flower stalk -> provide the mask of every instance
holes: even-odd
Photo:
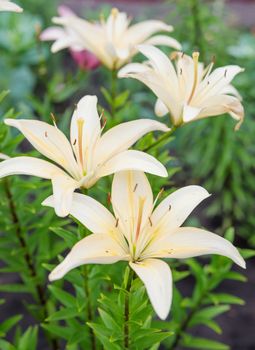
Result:
[[[126,288],[125,300],[124,309],[124,349],[129,350],[130,340],[129,324],[130,308],[130,302],[129,304],[130,299],[130,295],[132,284],[134,274],[133,270],[131,270],[128,266],[128,278]]]
[[[178,126],[173,126],[170,130],[161,136],[151,144],[148,146],[142,149],[142,151],[147,152],[152,149],[155,148],[157,148],[162,142],[166,140],[177,130]]]

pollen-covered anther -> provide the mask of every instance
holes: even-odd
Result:
[[[116,8],[112,8],[111,13],[113,17],[115,17],[119,14],[119,10]]]
[[[56,128],[57,126],[56,121],[56,117],[55,116],[51,111],[50,115],[53,123]]]

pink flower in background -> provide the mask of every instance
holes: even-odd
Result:
[[[91,70],[95,69],[100,65],[100,61],[98,60],[96,56],[87,50],[85,50],[79,51],[70,49],[70,52],[73,59],[81,69],[86,70]]]
[[[97,68],[100,64],[100,62],[95,55],[88,51],[84,49],[77,39],[72,30],[65,28],[61,28],[58,26],[53,26],[48,28],[41,33],[40,38],[43,41],[50,41],[54,40],[62,42],[72,42],[72,45],[69,46],[69,50],[71,55],[73,59],[80,68],[84,70],[92,70]],[[58,12],[61,17],[72,16],[76,16],[74,12],[66,6],[62,5],[58,7]]]

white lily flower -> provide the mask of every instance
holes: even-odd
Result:
[[[124,64],[133,56],[138,52],[136,47],[138,44],[145,43],[153,45],[164,45],[180,50],[181,46],[179,42],[169,36],[163,35],[151,36],[160,31],[172,32],[173,27],[158,20],[148,20],[130,26],[130,19],[125,12],[120,12],[114,7],[106,21],[102,17],[100,22],[90,22],[73,14],[66,14],[62,16],[53,18],[54,23],[63,27],[53,27],[56,33],[49,38],[47,30],[42,35],[42,40],[48,40],[57,39],[52,47],[52,52],[56,52],[62,49],[75,47],[80,50],[87,50],[94,54],[104,65],[110,69],[118,69]]]
[[[198,186],[188,186],[178,190],[168,196],[154,209],[153,194],[149,183],[145,174],[139,171],[123,171],[114,175],[112,187],[112,205],[115,216],[97,201],[87,196],[75,193],[70,213],[93,233],[77,243],[63,261],[48,275],[51,281],[61,278],[72,269],[83,264],[111,264],[121,260],[129,261],[130,266],[144,283],[149,297],[155,311],[161,319],[166,319],[171,306],[172,292],[172,280],[170,268],[167,263],[157,258],[186,258],[209,254],[218,254],[228,257],[241,267],[245,268],[245,263],[238,251],[229,241],[215,234],[202,229],[191,227],[180,227],[195,207],[203,200],[209,196],[208,192],[203,188]],[[53,196],[44,201],[43,205],[54,206]]]
[[[32,157],[18,157],[9,159],[0,163],[0,177],[16,174],[31,175],[51,179],[53,187],[54,205],[56,212],[59,216],[65,216],[69,214],[74,190],[80,188],[90,188],[102,177],[124,170],[141,170],[155,175],[167,177],[167,169],[153,157],[143,152],[134,150],[128,150],[137,140],[147,133],[155,130],[164,131],[170,130],[164,124],[148,119],[143,119],[122,123],[101,135],[102,131],[100,123],[100,118],[97,111],[97,96],[85,96],[80,100],[72,117],[70,131],[70,143],[63,133],[57,127],[38,120],[23,120],[5,119],[6,124],[18,128],[33,146],[43,155],[59,165],[57,166],[50,162]]]
[[[238,121],[236,129],[240,127],[244,117],[244,112],[240,96],[234,87],[230,83],[237,74],[244,70],[235,64],[217,68],[212,73],[213,62],[203,70],[203,64],[198,62],[199,56],[199,52],[194,52],[192,57],[179,53],[175,53],[176,65],[175,67],[171,61],[161,50],[149,45],[139,45],[139,51],[145,55],[149,61],[142,64],[135,63],[127,65],[120,70],[118,74],[119,78],[134,78],[142,82],[150,88],[158,98],[155,107],[155,113],[159,116],[163,116],[169,112],[172,123],[176,126],[193,121],[197,119],[229,113],[232,117]]]
[[[19,12],[17,13],[23,12],[23,9],[19,6],[12,2],[8,0],[0,0],[0,11],[4,11]]]

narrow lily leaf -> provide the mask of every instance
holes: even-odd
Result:
[[[0,332],[4,335],[14,326],[21,320],[23,316],[21,315],[16,315],[9,318],[0,324]]]
[[[50,315],[46,320],[48,322],[54,321],[63,320],[71,318],[77,317],[81,314],[80,313],[77,309],[78,308],[64,308]]]
[[[37,343],[38,327],[36,326],[34,327],[29,327],[26,331],[22,336],[19,341],[18,350],[28,350],[26,349],[32,350],[36,350],[37,348]]]
[[[212,350],[229,350],[229,346],[226,345],[222,343],[216,341],[203,338],[196,337],[185,334],[182,339],[182,346],[187,348],[190,349]]]
[[[58,301],[69,308],[73,308],[77,304],[76,299],[74,296],[60,288],[54,285],[49,285],[48,287],[51,292]]]

